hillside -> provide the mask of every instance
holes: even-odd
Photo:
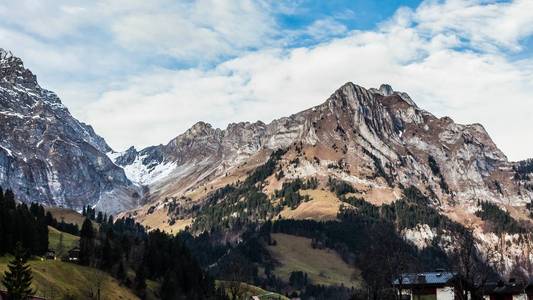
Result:
[[[275,245],[268,246],[267,248],[279,264],[274,270],[275,274],[288,282],[291,272],[301,271],[306,273],[312,284],[327,285],[343,285],[347,287],[361,288],[364,284],[358,270],[350,266],[333,250],[327,249],[316,249],[312,247],[311,239],[285,234],[278,233],[272,234],[272,238],[276,241]]]
[[[54,250],[57,256],[61,257],[66,254],[67,254],[68,250],[75,248],[79,245],[79,237],[68,233],[62,232],[50,226],[48,227],[49,233],[48,237],[49,241],[49,249]]]
[[[66,296],[71,296],[77,299],[86,299],[96,294],[100,285],[101,299],[139,299],[129,290],[120,284],[112,277],[104,272],[95,269],[57,260],[30,260],[30,264],[33,274],[33,288],[37,291],[36,295],[50,299],[62,299]],[[3,273],[7,268],[10,257],[0,257],[0,272]]]
[[[55,219],[59,221],[63,220],[65,223],[69,223],[76,224],[80,229],[82,225],[85,218],[83,215],[71,209],[59,207],[46,207],[45,210],[53,215]]]
[[[240,282],[236,283],[228,281],[217,281],[216,283],[217,287],[221,287],[225,289],[228,296],[232,297],[235,290],[239,291],[236,296],[240,297],[240,299],[248,299],[254,296],[258,297],[261,300],[288,300],[289,298],[279,294],[272,292],[267,291],[258,287],[245,283]]]

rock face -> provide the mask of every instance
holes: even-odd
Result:
[[[297,178],[316,178],[320,189],[328,190],[327,183],[331,177],[348,183],[355,191],[352,195],[378,206],[399,200],[405,187],[415,186],[432,201],[431,205],[441,214],[469,228],[473,228],[477,247],[484,256],[489,257],[494,253],[500,254],[498,269],[502,274],[533,261],[533,241],[530,235],[507,234],[495,235],[475,213],[480,210],[480,201],[491,201],[531,228],[531,209],[533,201],[532,166],[531,162],[511,163],[498,148],[480,124],[464,125],[457,124],[447,117],[439,118],[419,108],[406,93],[394,91],[389,85],[383,85],[378,89],[367,89],[348,82],[329,97],[323,104],[268,124],[260,122],[231,124],[224,130],[212,128],[209,124],[200,122],[165,145],[151,147],[138,151],[132,148],[124,153],[112,153],[116,163],[124,167],[129,178],[145,186],[147,205],[130,212],[142,223],[172,232],[184,228],[202,217],[201,207],[209,203],[212,192],[228,184],[243,182],[248,174],[267,161],[270,153],[279,148],[287,150],[276,163],[275,172],[261,183],[262,192],[274,203],[280,203],[274,191]],[[305,216],[321,216],[336,220],[340,202],[326,198],[302,204],[295,208],[283,208],[294,214],[279,214],[273,218],[297,216],[305,210]],[[433,244],[439,231],[426,224],[419,225],[399,233],[421,249]],[[445,252],[453,251],[454,243],[449,232],[444,232],[441,240],[448,241],[440,246]],[[223,219],[237,218],[239,213],[231,213]],[[523,257],[524,263],[517,259]]]
[[[146,202],[151,206],[169,197],[194,197],[200,199],[212,189],[243,178],[253,168],[265,162],[272,151],[280,148],[291,149],[284,157],[298,162],[280,165],[287,180],[299,177],[336,178],[349,182],[361,192],[361,197],[376,204],[393,201],[400,196],[402,187],[414,185],[431,197],[443,212],[452,215],[462,210],[473,213],[479,200],[496,202],[502,206],[524,207],[533,200],[532,176],[517,176],[516,168],[496,146],[480,124],[461,125],[446,117],[438,118],[418,107],[406,93],[395,91],[388,85],[367,89],[349,82],[332,94],[323,104],[267,124],[259,121],[231,124],[225,129],[217,129],[201,121],[168,143],[139,150],[133,147],[122,153],[115,152],[90,127],[74,119],[55,94],[40,87],[34,75],[24,67],[22,60],[0,49],[0,127],[3,136],[0,142],[0,186],[13,189],[20,199],[80,209],[85,204],[95,205],[100,209],[112,212],[127,210]]]
[[[202,184],[208,184],[236,171],[239,166],[250,165],[265,152],[298,144],[308,153],[313,153],[313,157],[303,156],[298,165],[287,170],[287,177],[330,176],[339,177],[368,191],[378,189],[387,190],[394,194],[394,190],[403,186],[415,185],[438,201],[443,209],[460,205],[474,206],[478,200],[491,201],[505,205],[524,206],[533,199],[533,192],[521,181],[515,179],[513,165],[497,147],[480,124],[460,125],[447,117],[439,118],[417,107],[407,94],[394,91],[387,85],[368,90],[352,83],[347,83],[339,89],[323,104],[268,124],[260,122],[231,124],[224,130],[212,128],[209,124],[200,122],[165,145],[151,147],[138,151],[132,148],[122,154],[118,153],[111,154],[116,163],[124,167],[129,178],[149,187],[153,201],[164,196],[180,196]]]
[[[112,213],[137,206],[140,199],[140,189],[125,176],[123,169],[114,164],[105,153],[111,151],[104,139],[97,135],[90,126],[76,120],[63,105],[56,94],[40,87],[34,74],[23,66],[21,59],[13,56],[10,52],[0,49],[0,131],[2,135],[0,142],[0,186],[13,190],[19,199],[26,201],[35,201],[48,205],[54,205],[80,209],[85,205],[96,205]]]

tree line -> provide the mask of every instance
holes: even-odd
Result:
[[[46,217],[43,207],[34,203],[29,207],[24,203],[16,203],[15,196],[11,190],[7,190],[4,192],[0,187],[0,255],[4,255],[7,253],[13,253],[18,242],[22,247],[29,250],[29,254],[36,255],[43,255],[48,249],[48,226]]]
[[[158,230],[147,232],[143,226],[128,217],[100,223],[99,228],[95,228],[90,218],[86,218],[80,231],[80,249],[79,260],[80,264],[97,268],[105,271],[133,290],[142,298],[146,297],[147,289],[146,280],[150,279],[160,283],[159,296],[163,299],[225,299],[224,292],[215,288],[214,280],[204,272],[189,251],[178,237],[169,235]]]

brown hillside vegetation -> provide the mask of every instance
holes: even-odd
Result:
[[[85,218],[83,215],[71,209],[58,207],[46,207],[46,211],[52,213],[53,217],[59,221],[63,220],[64,222],[69,223],[77,224],[80,229],[82,225]]]
[[[296,271],[302,271],[307,273],[313,284],[336,285],[342,284],[347,287],[361,287],[363,280],[360,275],[360,271],[344,262],[340,256],[335,251],[328,249],[314,249],[311,245],[311,239],[292,235],[278,233],[271,236],[276,242],[276,246],[268,246],[268,250],[272,253],[273,257],[281,264],[274,269],[274,273],[279,276],[284,280],[288,281],[291,272]]]
[[[303,196],[308,195],[311,199],[310,201],[301,203],[297,208],[293,209],[286,207],[280,214],[281,218],[292,219],[301,219],[324,220],[332,220],[336,219],[339,208],[342,202],[332,192],[321,190],[303,190],[299,192]]]

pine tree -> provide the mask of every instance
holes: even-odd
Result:
[[[96,220],[97,223],[101,224],[103,220],[103,216],[102,212],[98,212]]]
[[[141,294],[144,294],[144,290],[146,289],[146,278],[145,269],[143,265],[141,265],[138,269],[136,273],[134,284],[134,287],[137,292]]]
[[[123,262],[120,262],[118,266],[117,272],[116,275],[117,279],[122,282],[125,280],[126,276],[126,271]]]
[[[87,217],[82,225],[80,236],[80,252],[79,257],[80,263],[84,265],[89,265],[94,255],[94,244],[95,232],[92,226],[92,221]]]
[[[20,243],[17,243],[14,254],[14,259],[8,264],[8,271],[5,272],[2,282],[6,289],[10,300],[23,300],[34,294],[34,292],[31,287],[32,277],[32,273],[26,259],[26,254]]]
[[[63,237],[63,233],[61,232],[59,236],[59,241],[57,249],[59,255],[62,256],[64,252],[64,246]]]

